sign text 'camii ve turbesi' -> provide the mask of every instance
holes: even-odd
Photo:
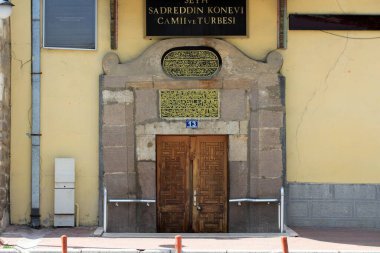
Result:
[[[246,36],[246,0],[146,0],[146,35],[149,36]]]

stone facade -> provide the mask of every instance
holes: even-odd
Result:
[[[306,184],[290,183],[288,187],[288,224],[296,226],[331,227],[345,227],[368,228],[380,228],[380,185],[341,184]]]
[[[104,75],[100,77],[100,126],[101,142],[100,163],[101,187],[106,186],[110,198],[123,198],[156,199],[156,135],[229,135],[228,171],[229,177],[229,198],[279,198],[285,168],[283,139],[285,106],[283,102],[283,94],[278,73],[282,65],[282,57],[276,52],[269,53],[266,63],[249,59],[234,47],[224,41],[215,39],[171,39],[161,41],[149,48],[138,58],[130,62],[120,64],[117,54],[110,53],[105,56],[103,62]],[[159,115],[159,93],[160,89],[218,89],[220,96],[220,119],[199,120],[199,129],[187,129],[184,120],[162,120]],[[171,48],[205,46],[215,49],[222,57],[222,65],[218,74],[209,80],[180,80],[169,77],[162,71],[161,58]],[[278,230],[277,204],[250,204],[244,203],[240,206],[233,204],[229,204],[229,232],[266,232]],[[108,203],[108,230],[116,232],[156,232],[156,205],[146,206],[142,204],[121,204],[117,206]]]
[[[10,49],[10,33],[9,20],[0,19],[0,229],[4,229],[9,223],[9,187],[10,165],[10,56],[11,58]]]

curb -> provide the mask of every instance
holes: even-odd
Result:
[[[175,249],[159,249],[155,250],[147,249],[149,250],[127,249],[100,249],[86,248],[80,249],[68,248],[68,253],[175,253]],[[268,251],[246,250],[199,250],[183,249],[182,252],[185,253],[281,253],[281,250]],[[31,249],[20,249],[12,248],[10,249],[0,249],[0,253],[62,253],[61,249],[37,249],[39,248]],[[293,251],[288,251],[291,253],[380,253],[380,251],[363,251],[359,250],[355,251],[345,250],[295,250]]]

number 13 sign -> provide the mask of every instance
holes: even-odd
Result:
[[[186,128],[197,129],[198,127],[198,120],[186,120]]]

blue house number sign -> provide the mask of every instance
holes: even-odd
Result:
[[[198,127],[198,120],[186,120],[186,128],[197,129]]]

